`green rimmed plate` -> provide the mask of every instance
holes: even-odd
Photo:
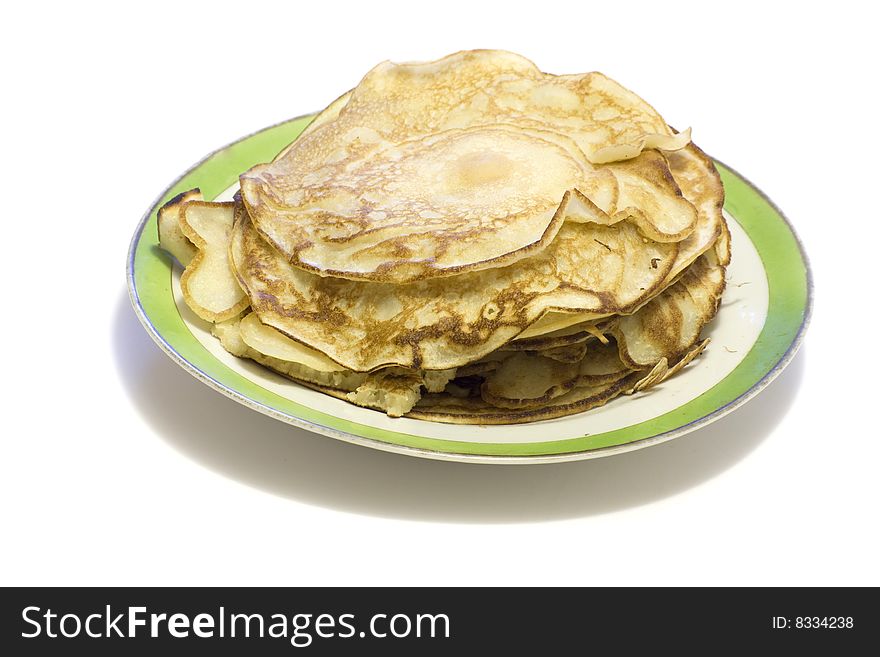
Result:
[[[712,422],[745,403],[773,380],[795,355],[808,323],[812,304],[811,279],[806,257],[791,226],[768,198],[730,167],[717,163],[726,189],[725,211],[731,229],[733,254],[720,313],[704,334],[713,339],[707,351],[680,374],[646,394],[616,400],[603,407],[574,416],[522,425],[500,426],[448,425],[404,418],[393,419],[375,411],[359,408],[290,382],[249,361],[237,359],[225,352],[210,334],[210,326],[192,314],[184,304],[179,285],[180,268],[157,246],[156,215],[159,206],[178,193],[199,186],[207,199],[232,198],[239,174],[254,164],[270,160],[308,125],[313,117],[306,115],[263,130],[214,152],[177,179],[156,201],[138,225],[130,247],[127,272],[129,292],[137,315],[153,339],[175,361],[201,381],[246,406],[302,428],[361,445],[435,459],[493,463],[531,463],[586,459],[634,450],[677,437]]]

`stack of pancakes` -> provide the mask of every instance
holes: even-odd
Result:
[[[180,281],[187,305],[208,322],[228,352],[256,361],[300,383],[388,415],[458,423],[516,423],[568,415],[600,405],[621,394],[640,392],[672,376],[706,347],[699,334],[717,312],[729,256],[729,234],[722,215],[723,188],[711,160],[690,142],[690,132],[675,133],[654,109],[636,95],[599,73],[557,76],[542,73],[529,60],[503,51],[471,51],[422,64],[379,64],[352,90],[333,102],[275,160],[243,172],[234,203],[205,203],[196,189],[171,200],[159,213],[160,244],[187,266]]]

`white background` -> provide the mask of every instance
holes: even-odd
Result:
[[[220,584],[283,585],[380,584],[880,584],[877,517],[880,446],[876,418],[878,231],[877,22],[869,3],[727,3],[443,2],[429,3],[158,3],[98,5],[16,3],[4,10],[2,50],[3,84],[1,164],[5,183],[3,249],[3,447],[0,459],[0,584]],[[429,462],[355,447],[290,428],[238,405],[203,386],[166,358],[139,327],[125,292],[124,265],[129,239],[141,215],[166,184],[208,152],[254,130],[323,107],[380,60],[428,59],[471,47],[512,49],[553,73],[602,70],[645,97],[675,126],[693,126],[695,142],[752,179],[787,213],[806,245],[816,276],[816,312],[804,348],[786,372],[753,402],[707,429],[658,447],[597,461],[538,467],[492,467]]]

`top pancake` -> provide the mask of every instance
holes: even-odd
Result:
[[[401,283],[504,266],[540,252],[554,239],[566,217],[559,209],[567,191],[578,190],[602,210],[620,189],[619,180],[600,172],[597,163],[634,158],[646,148],[678,149],[689,141],[689,135],[673,135],[661,117],[641,99],[599,73],[557,77],[540,72],[531,62],[515,54],[497,51],[471,51],[424,64],[380,64],[348,95],[337,100],[317,126],[311,128],[271,163],[255,167],[241,177],[242,197],[256,230],[295,267],[324,276]],[[694,229],[694,209],[674,196],[638,224],[647,237],[660,241],[681,241]],[[652,187],[641,190],[629,185],[629,197],[640,201],[657,196]],[[662,187],[663,171],[653,177],[639,172],[639,184],[650,178]]]

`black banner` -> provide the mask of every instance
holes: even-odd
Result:
[[[61,654],[80,649],[91,655],[116,655],[142,651],[171,655],[208,651],[212,654],[349,654],[380,651],[384,654],[447,654],[484,648],[541,654],[576,651],[586,653],[612,645],[616,653],[639,649],[702,652],[724,649],[824,649],[838,651],[872,644],[877,640],[880,611],[875,589],[476,589],[216,588],[194,589],[137,588],[31,589],[3,589],[0,622],[4,655]]]

